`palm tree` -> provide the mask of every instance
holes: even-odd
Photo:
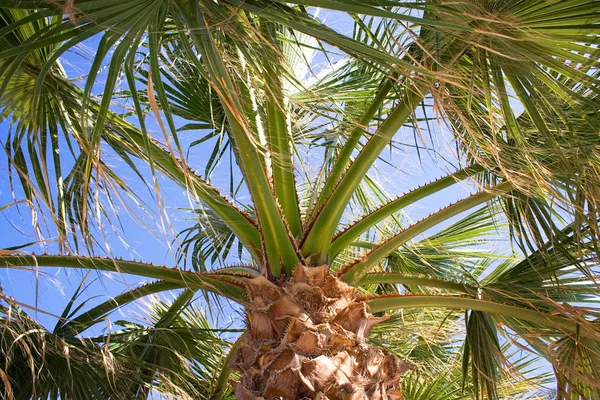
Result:
[[[261,398],[400,399],[473,398],[600,398],[600,340],[597,275],[600,125],[598,121],[600,2],[593,0],[430,0],[402,1],[278,0],[7,0],[0,9],[0,105],[12,128],[3,138],[11,178],[17,176],[22,196],[14,201],[28,204],[51,228],[58,241],[53,254],[35,254],[15,248],[0,251],[0,261],[5,267],[62,267],[132,274],[154,280],[83,312],[82,284],[50,332],[25,313],[20,303],[3,295],[0,381],[8,398],[117,399],[145,398],[154,390],[177,398]],[[115,205],[146,208],[145,200],[108,158],[132,169],[154,192],[159,216],[165,211],[160,186],[165,177],[181,187],[194,204],[198,224],[173,237],[180,250],[180,264],[171,268],[144,262],[97,256],[106,224],[119,225]],[[378,160],[399,167],[398,157],[386,157],[384,150],[398,148],[397,131],[410,130],[419,152],[430,151],[437,125],[453,135],[461,168],[391,199],[371,175]],[[198,291],[217,309],[225,298],[239,305],[245,316],[245,332],[235,341],[211,327],[193,300]],[[153,299],[147,324],[120,323],[124,330],[94,337],[82,334],[120,307],[146,296]],[[400,212],[464,181],[476,182],[470,195],[409,224]],[[63,64],[81,46],[94,47],[82,81],[72,80]],[[554,395],[538,392],[549,377],[534,372],[537,356],[551,363],[558,387]],[[209,150],[204,173],[187,153],[181,132],[193,132],[193,145]],[[485,238],[497,233],[516,246],[510,257],[481,248]],[[318,18],[316,6],[352,25],[352,34],[342,35]],[[229,182],[229,195],[222,194],[209,179],[214,170]],[[151,296],[174,289],[181,292],[171,304]],[[328,68],[312,72],[314,54],[329,58]],[[303,161],[306,152],[323,158],[320,167]],[[237,258],[240,265],[216,267]],[[155,136],[146,119],[156,119]]]

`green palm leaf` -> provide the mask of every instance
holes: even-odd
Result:
[[[33,228],[39,238],[57,236],[52,255],[33,255],[20,246],[0,250],[0,264],[11,269],[61,267],[132,274],[153,280],[93,306],[83,298],[88,288],[84,278],[49,332],[2,294],[0,353],[0,383],[11,398],[146,398],[153,392],[168,398],[303,398],[398,398],[401,390],[408,399],[469,398],[547,398],[548,376],[534,371],[540,357],[553,366],[560,399],[598,398],[598,214],[598,124],[600,8],[598,0],[419,1],[374,0],[220,1],[188,0],[20,0],[0,5],[0,118],[9,128],[2,138],[14,200],[0,210],[10,216],[14,205],[27,204],[37,217]],[[124,209],[145,226],[150,216],[171,220],[168,199],[191,224],[171,227],[176,266],[170,268],[110,257],[86,257],[112,247],[106,226],[119,233]],[[398,172],[413,176],[404,159],[412,152],[423,166],[432,154],[448,160],[446,130],[453,137],[457,158],[449,174],[397,197],[374,178]],[[142,300],[150,311],[141,321],[118,321],[119,329],[97,334],[100,322]],[[205,305],[211,316],[244,314],[247,331],[231,344],[240,329],[213,329],[201,309]],[[81,78],[74,79],[69,63],[83,45],[92,49]],[[428,207],[435,202],[437,211],[409,225],[402,214],[409,206]],[[188,207],[164,192],[164,178],[177,185]],[[470,196],[458,195],[454,183],[475,179]],[[175,301],[167,302],[155,296],[176,291]],[[139,191],[130,178],[139,179],[149,194]],[[210,296],[225,297],[237,303],[213,302]]]

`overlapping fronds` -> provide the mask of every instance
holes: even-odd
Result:
[[[194,291],[186,291],[171,303],[152,297],[145,323],[115,322],[124,325],[123,329],[92,338],[81,338],[61,329],[51,332],[36,322],[10,300],[1,309],[3,330],[0,354],[0,370],[3,393],[11,399],[82,398],[105,398],[120,399],[143,398],[152,390],[187,399],[208,398],[219,389],[222,395],[227,395],[227,388],[219,387],[218,378],[221,369],[225,367],[224,361],[229,342],[220,338],[208,323],[201,311],[194,305],[190,305]]]
[[[89,340],[74,338],[62,338],[52,334],[17,307],[4,304],[1,309],[1,316],[3,329],[1,341],[0,364],[2,391],[11,399],[44,399],[53,397],[90,398],[120,398],[120,386],[127,382],[133,383],[137,378],[127,373],[127,368],[106,349],[97,346]]]
[[[99,222],[105,217],[113,218],[110,199],[122,191],[140,201],[105,160],[95,160],[93,174],[89,168],[90,134],[91,124],[80,115],[82,98],[80,89],[73,86],[55,54],[62,52],[57,42],[51,42],[44,47],[32,46],[28,52],[13,51],[50,32],[59,19],[51,13],[6,9],[0,10],[0,28],[2,32],[0,43],[2,55],[0,81],[2,95],[0,99],[1,118],[10,124],[7,134],[2,139],[8,161],[9,180],[18,179],[25,199],[29,200],[41,216],[48,214],[50,228],[39,222],[44,235],[54,235],[55,229],[59,246],[64,249],[78,246],[81,236],[89,251],[93,246],[90,230],[90,222]],[[100,110],[93,107],[85,117],[95,120]],[[91,209],[98,208],[91,212],[88,203],[95,204]],[[98,129],[107,129],[101,123]]]
[[[511,181],[523,194],[505,202],[515,238],[525,251],[532,250],[531,240],[537,245],[557,232],[551,221],[552,208],[561,207],[561,213],[573,215],[579,225],[584,221],[596,231],[598,123],[596,119],[598,84],[598,29],[594,22],[598,5],[594,1],[536,4],[531,3],[482,1],[461,3],[451,12],[472,17],[478,33],[470,37],[467,48],[453,66],[448,80],[434,92],[440,112],[446,117],[465,156],[485,166],[491,176],[498,175]]]
[[[171,303],[167,303],[157,298],[149,298],[147,322],[142,324],[125,321],[115,323],[124,327],[105,336],[93,339],[100,343],[105,342],[110,351],[117,357],[122,357],[143,376],[125,389],[133,397],[146,398],[152,389],[182,398],[209,398],[215,389],[218,371],[223,367],[227,349],[230,344],[216,335],[200,310],[189,301],[193,300],[194,291],[189,290],[184,292]]]
[[[279,373],[307,393],[317,393],[318,381],[331,382],[335,373],[321,375],[308,385],[291,365],[317,365],[310,355],[288,345],[311,348],[325,332],[317,321],[322,317],[335,329],[344,327],[345,352],[365,361],[357,341],[377,323],[368,341],[387,348],[391,369],[378,373],[347,372],[351,377],[385,377],[385,382],[361,382],[359,389],[395,398],[394,388],[409,361],[417,366],[400,385],[407,399],[466,398],[543,398],[547,376],[531,373],[538,358],[516,353],[520,347],[552,363],[560,399],[599,398],[598,272],[600,179],[599,66],[600,4],[598,0],[351,1],[347,0],[8,0],[0,5],[0,118],[8,128],[2,137],[15,204],[27,203],[40,219],[34,229],[40,237],[57,237],[56,256],[0,251],[0,263],[7,267],[62,267],[132,274],[158,280],[130,290],[87,310],[79,287],[51,333],[7,299],[1,310],[0,383],[12,398],[145,398],[153,391],[176,398],[216,398],[231,395],[234,363],[242,373],[239,395],[271,390]],[[117,226],[125,209],[146,227],[150,215],[166,225],[170,216],[161,188],[164,177],[177,184],[186,204],[175,205],[196,222],[183,230],[170,226],[178,265],[172,268],[114,258],[86,258],[104,245],[107,223]],[[374,176],[402,170],[407,147],[423,163],[423,150],[439,144],[446,160],[445,130],[451,132],[458,154],[449,174],[395,197]],[[214,332],[193,299],[197,290],[230,298],[246,308],[249,331],[233,347]],[[146,296],[170,290],[183,290],[171,304],[152,297],[145,321],[120,321],[121,330],[81,339],[117,308]],[[435,212],[413,222],[399,214],[411,206],[428,207],[436,197]],[[267,358],[275,353],[258,333],[283,340],[278,363]],[[84,71],[75,71],[71,64],[82,46],[89,49]],[[472,177],[477,181],[465,196],[449,188]],[[299,317],[311,333],[288,340]],[[321,304],[325,292],[336,299],[334,308]],[[148,193],[133,189],[131,177],[139,178]],[[227,305],[211,303],[216,314]],[[353,389],[326,387],[321,392]],[[315,317],[301,310],[320,310]],[[277,308],[295,303],[292,311]],[[334,362],[323,354],[326,367]]]
[[[464,313],[437,309],[422,310],[414,309],[406,309],[400,314],[395,314],[387,321],[375,327],[369,340],[384,345],[392,351],[408,359],[415,367],[403,380],[400,389],[406,399],[466,399],[487,398],[488,393],[485,389],[485,385],[493,382],[484,375],[483,365],[487,364],[494,371],[493,394],[502,398],[549,399],[552,393],[552,372],[539,370],[540,359],[514,349],[495,334],[494,324],[487,325],[493,337],[482,338],[480,327],[475,327],[472,318],[468,336],[463,335],[465,322]],[[473,375],[462,370],[473,361],[475,370]],[[475,353],[471,353],[471,346],[479,339],[483,339],[478,343],[483,346],[474,349]],[[463,358],[468,347],[467,358]],[[491,339],[493,346],[488,348]]]

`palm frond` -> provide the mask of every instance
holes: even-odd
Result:
[[[4,378],[2,381],[3,393],[8,394],[11,399],[24,399],[28,398],[41,399],[62,397],[79,398],[122,398],[120,388],[123,384],[136,382],[135,376],[128,374],[127,368],[108,351],[85,339],[71,338],[66,339],[52,334],[17,307],[9,304],[0,306],[0,318],[4,327],[0,343],[0,369]]]
[[[557,380],[557,397],[561,399],[574,399],[595,398],[599,396],[600,392],[599,382],[600,350],[598,342],[584,339],[576,336],[566,336],[557,340],[549,346],[549,353],[552,360]]]

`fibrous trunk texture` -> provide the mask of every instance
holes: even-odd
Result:
[[[352,288],[327,272],[327,266],[309,268],[298,265],[289,279],[282,279],[277,285],[262,276],[254,279],[246,286],[250,303],[246,310],[248,330],[244,340],[234,358],[235,366],[240,372],[241,378],[236,390],[236,397],[241,400],[266,399],[401,399],[401,393],[394,390],[402,374],[412,366],[378,347],[367,344],[365,340],[372,327],[387,318],[377,318],[369,314],[363,300]]]

